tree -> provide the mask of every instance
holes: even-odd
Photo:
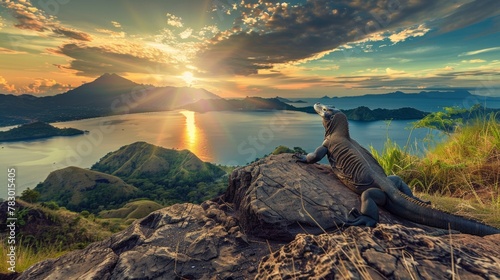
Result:
[[[40,194],[38,191],[28,188],[22,192],[20,198],[25,201],[31,203],[36,203],[38,200],[40,196]]]
[[[445,107],[443,111],[431,113],[426,116],[422,119],[418,121],[413,123],[414,128],[429,128],[439,130],[449,134],[455,131],[455,128],[460,126],[464,124],[462,116],[466,114],[467,110],[462,108],[454,107]]]

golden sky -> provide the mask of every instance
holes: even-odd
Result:
[[[305,97],[354,95],[397,91],[416,92],[426,90],[466,89],[476,94],[499,96],[500,50],[500,3],[496,0],[458,0],[454,1],[412,0],[339,1],[327,0],[292,1],[281,2],[265,0],[147,0],[143,1],[127,0],[39,0],[2,0],[0,6],[0,94],[31,94],[40,96],[61,93],[90,81],[105,73],[116,73],[136,82],[161,86],[188,86],[204,88],[224,97],[261,96]]]

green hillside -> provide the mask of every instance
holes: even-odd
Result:
[[[91,169],[113,175],[123,179],[142,178],[147,178],[156,181],[160,181],[169,180],[176,183],[180,180],[188,182],[195,182],[200,181],[200,178],[211,178],[218,176],[222,176],[225,172],[211,163],[206,163],[202,161],[194,154],[187,150],[180,150],[167,149],[143,142],[138,142],[125,146],[114,152],[109,153],[105,156],[97,163],[93,165]]]
[[[93,219],[86,219],[78,213],[72,212],[59,207],[51,209],[40,204],[30,204],[19,199],[16,201],[17,235],[17,241],[24,246],[30,247],[34,250],[45,250],[47,246],[61,251],[81,248],[92,242],[100,240],[112,234],[110,230],[105,228]],[[8,233],[6,226],[7,213],[7,202],[0,203],[0,239],[4,239]]]
[[[119,207],[127,202],[131,199],[136,197],[139,191],[136,187],[126,183],[118,177],[91,170],[74,167],[68,167],[50,173],[46,180],[36,186],[35,190],[41,194],[40,201],[54,201],[59,205],[63,206],[70,210],[79,212],[85,210],[95,213],[105,209],[111,209]]]
[[[92,166],[91,170],[107,173],[121,178],[126,182],[135,186],[141,190],[141,197],[150,199],[165,205],[180,202],[201,202],[205,199],[214,197],[225,189],[225,182],[221,182],[220,178],[228,173],[224,170],[210,163],[203,162],[195,155],[187,150],[180,150],[167,149],[142,142],[137,142],[121,148],[104,156],[100,161]]]
[[[106,210],[99,213],[99,216],[103,218],[117,218],[125,220],[135,219],[139,219],[145,217],[150,213],[157,210],[163,208],[163,206],[155,202],[148,200],[138,200],[140,201],[135,201],[127,203],[126,205],[118,209]]]

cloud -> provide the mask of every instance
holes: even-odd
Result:
[[[484,69],[478,69],[462,71],[455,71],[451,66],[439,69],[431,70],[424,70],[412,73],[405,73],[398,76],[400,71],[388,68],[385,75],[376,74],[374,75],[358,75],[346,77],[336,77],[331,85],[348,88],[390,90],[418,90],[424,88],[428,89],[433,88],[438,84],[442,88],[446,87],[455,88],[471,88],[482,87],[490,81],[498,78],[499,74],[495,67]],[[397,75],[393,75],[395,72]]]
[[[4,20],[0,15],[0,31],[5,25]]]
[[[122,27],[120,23],[116,21],[111,21],[111,23],[114,27],[119,28],[121,28]]]
[[[72,86],[68,84],[63,84],[59,83],[53,79],[40,78],[36,78],[34,82],[26,86],[19,90],[17,91],[19,92],[31,94],[49,94],[60,93],[68,90],[72,88]]]
[[[197,57],[198,67],[214,74],[246,75],[257,74],[260,70],[273,68],[276,64],[304,61],[321,53],[327,53],[347,44],[368,40],[381,40],[387,37],[394,43],[401,42],[412,37],[425,36],[431,29],[437,29],[437,26],[428,27],[424,22],[452,15],[456,12],[448,2],[429,0],[409,0],[389,1],[385,0],[359,1],[310,0],[302,4],[288,5],[265,0],[242,0],[239,9],[241,16],[235,20],[233,28],[220,33],[211,40]],[[485,20],[481,13],[473,13],[468,24]]]
[[[60,26],[53,29],[52,30],[55,34],[59,34],[64,36],[70,38],[82,41],[92,41],[92,36],[89,35],[89,34],[72,29]]]
[[[386,68],[386,73],[390,76],[397,76],[401,75],[406,74],[406,72],[401,70],[397,70],[390,68]]]
[[[17,50],[8,49],[6,48],[0,47],[0,54],[13,54],[11,55],[18,54],[26,54],[26,52],[17,51]]]
[[[499,51],[500,51],[500,47],[494,47],[490,48],[483,49],[472,51],[466,52],[459,54],[459,58],[461,56],[468,56],[480,54],[488,52]]]
[[[107,29],[103,29],[99,28],[94,30],[98,31],[97,32],[101,33],[106,34],[113,38],[125,38],[126,34],[124,31],[122,31],[118,32]]]
[[[424,24],[422,24],[415,28],[408,28],[396,33],[389,36],[389,39],[394,43],[398,43],[404,41],[409,38],[412,37],[416,37],[423,36],[431,29],[427,28],[426,28]]]
[[[169,13],[166,14],[167,20],[167,24],[174,27],[183,27],[182,18],[181,18]]]
[[[63,84],[58,82],[53,79],[41,78],[37,78],[31,83],[29,85],[16,88],[16,86],[7,82],[6,79],[0,76],[0,90],[5,91],[12,94],[54,94],[63,92],[67,91],[73,87],[68,84]]]
[[[6,1],[2,3],[10,12],[17,22],[14,26],[20,29],[34,31],[44,33],[51,33],[56,36],[63,36],[72,39],[83,41],[89,41],[93,39],[89,34],[70,28],[62,26],[60,22],[58,22],[54,16],[46,15],[43,10],[41,10],[35,7],[27,0],[15,2],[13,1]]]
[[[465,63],[482,63],[486,62],[486,60],[480,59],[474,59],[470,60],[463,60],[460,62]]]
[[[435,20],[433,24],[440,27],[440,32],[448,32],[466,27],[478,22],[478,21],[494,17],[500,15],[500,9],[498,9],[498,0],[474,0],[469,2],[461,3],[461,1],[457,4],[458,8],[453,5],[449,5],[453,10],[447,16],[446,14],[441,17],[435,17],[439,20]]]
[[[265,86],[262,88],[263,92],[268,92],[272,89],[280,89],[299,92],[309,84],[309,91],[303,91],[302,94],[307,94],[315,91],[320,93],[322,88],[353,89],[366,93],[366,90],[388,91],[397,90],[412,90],[419,91],[423,89],[437,89],[437,84],[441,88],[449,87],[450,89],[463,88],[474,90],[478,88],[482,90],[500,77],[498,70],[498,64],[493,63],[475,69],[467,70],[456,70],[450,66],[443,67],[443,68],[401,71],[401,69],[388,68],[382,69],[366,69],[351,75],[321,76],[308,76],[304,75],[298,76],[293,74],[273,73],[274,70],[264,72],[273,74],[272,75],[262,74],[250,77],[253,86]],[[272,83],[268,82],[272,79]]]
[[[8,83],[4,77],[0,76],[0,89],[3,90],[4,90],[10,93],[14,93],[16,90],[15,86]]]
[[[56,65],[60,68],[75,70],[77,75],[94,77],[106,72],[117,73],[140,73],[153,74],[157,72],[164,74],[171,74],[176,73],[185,66],[176,56],[155,48],[136,43],[120,43],[105,45],[90,45],[82,43],[69,43],[61,46],[57,49],[50,50],[50,52],[57,54],[64,55],[72,59],[68,65]]]
[[[190,37],[193,32],[193,29],[191,28],[187,28],[187,29],[180,33],[179,35],[181,39],[186,39]]]
[[[43,13],[42,11],[35,7],[28,1],[16,1],[18,2],[10,1],[3,2],[2,0],[2,4],[6,6],[7,9],[9,9],[12,15],[17,21],[17,22],[14,26],[21,29],[30,30],[41,32],[48,30],[46,23],[48,19]]]

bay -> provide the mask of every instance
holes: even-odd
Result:
[[[202,160],[223,165],[244,165],[271,152],[279,145],[284,145],[292,148],[298,146],[310,152],[322,143],[324,132],[320,116],[290,111],[226,112],[217,112],[197,113],[189,111],[170,111],[164,112],[144,113],[112,116],[51,124],[59,128],[70,127],[89,131],[84,135],[69,137],[58,137],[39,140],[0,144],[0,181],[6,186],[8,168],[16,167],[16,191],[18,195],[27,188],[33,188],[47,177],[50,172],[70,166],[89,168],[107,153],[114,151],[125,145],[140,141],[167,148],[190,150]],[[401,146],[409,144],[413,147],[410,151],[414,153],[423,153],[425,149],[425,140],[429,134],[428,129],[409,130],[410,121],[391,121],[360,122],[350,121],[351,136],[365,147],[372,146],[380,151],[388,137]],[[0,189],[0,198],[7,198],[7,187]]]

